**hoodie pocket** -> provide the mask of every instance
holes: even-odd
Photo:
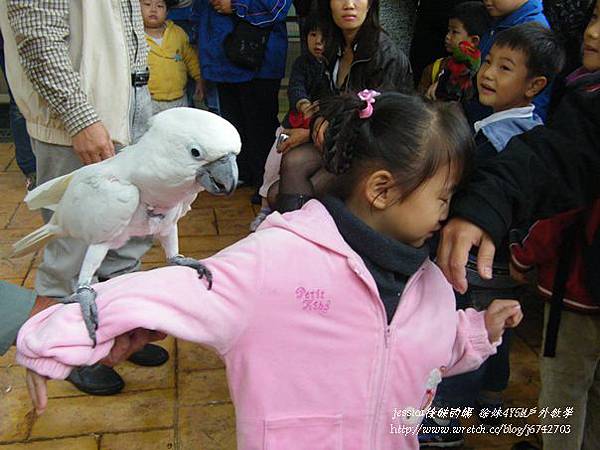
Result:
[[[265,422],[265,441],[264,450],[342,450],[342,415],[334,416],[315,416],[295,417],[267,420]]]

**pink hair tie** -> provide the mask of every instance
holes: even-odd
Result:
[[[357,94],[359,98],[367,103],[366,107],[360,110],[359,111],[359,117],[362,119],[370,118],[373,112],[373,105],[375,102],[375,97],[376,97],[382,94],[374,90],[366,89]]]

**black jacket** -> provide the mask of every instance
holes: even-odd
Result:
[[[325,72],[326,70],[325,63],[319,60],[310,54],[305,54],[298,57],[294,62],[291,70],[288,88],[288,96],[290,109],[295,109],[297,102],[302,99],[307,99],[312,102],[321,98],[329,94],[329,89]]]
[[[595,73],[582,81],[586,84],[575,82],[566,92],[546,126],[539,126],[512,139],[504,151],[490,162],[478,162],[474,175],[466,187],[456,197],[452,205],[452,216],[460,216],[478,225],[489,233],[498,246],[510,228],[588,204],[594,199],[600,197],[600,89],[590,92],[590,86],[600,86],[600,73]]]
[[[341,92],[357,92],[367,88],[382,91],[397,91],[408,93],[414,91],[412,73],[410,63],[407,57],[393,42],[387,34],[379,32],[379,44],[374,52],[358,44],[354,52],[354,60],[344,84],[340,89],[336,88],[333,72],[337,59],[342,55],[339,49],[328,48],[327,60],[329,61],[327,73],[332,94],[337,94]]]

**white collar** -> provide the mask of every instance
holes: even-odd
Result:
[[[474,123],[475,134],[477,133],[484,127],[492,123],[508,118],[528,118],[532,117],[535,106],[533,104],[525,107],[513,108],[495,113],[481,120]]]

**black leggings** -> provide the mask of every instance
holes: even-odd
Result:
[[[313,197],[322,192],[327,184],[333,176],[323,168],[323,163],[321,154],[313,144],[304,144],[286,152],[282,158],[280,170],[279,194],[295,194]]]

